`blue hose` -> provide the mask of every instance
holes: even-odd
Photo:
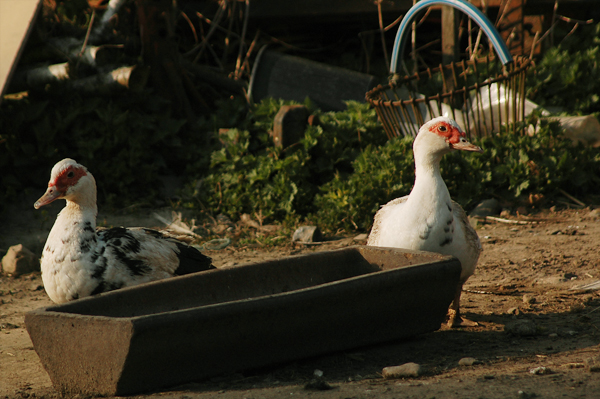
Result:
[[[398,69],[399,60],[403,53],[408,37],[409,28],[411,23],[418,15],[421,12],[428,7],[434,5],[446,5],[451,6],[463,12],[473,19],[486,34],[493,45],[503,65],[513,62],[513,59],[504,41],[487,17],[477,8],[471,4],[460,0],[423,0],[416,3],[407,13],[402,20],[395,39],[390,68],[392,73],[396,73]]]

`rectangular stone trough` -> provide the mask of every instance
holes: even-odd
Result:
[[[164,388],[221,374],[246,370],[312,356],[400,339],[439,329],[458,284],[461,267],[457,258],[430,253],[384,248],[356,246],[343,249],[290,257],[259,263],[213,270],[141,285],[30,312],[25,315],[26,326],[35,348],[56,389],[64,394],[124,395]]]

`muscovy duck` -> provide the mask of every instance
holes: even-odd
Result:
[[[442,156],[455,150],[483,152],[481,148],[469,142],[464,132],[454,120],[446,117],[438,117],[424,124],[420,129],[413,143],[416,176],[413,188],[409,195],[390,201],[376,213],[373,226],[366,245],[384,247],[392,247],[427,251],[454,256],[460,260],[462,268],[459,285],[448,313],[448,325],[453,327],[464,326],[472,326],[477,324],[460,316],[460,299],[463,285],[474,272],[482,248],[477,233],[470,224],[466,214],[460,205],[452,200],[440,172],[440,163]]]
[[[58,215],[46,241],[41,260],[42,278],[46,292],[54,302],[61,303],[104,292],[179,275],[208,270],[213,268],[211,259],[194,248],[159,231],[146,228],[126,228],[122,227],[104,228],[96,228],[97,206],[96,183],[91,173],[82,165],[68,158],[57,163],[52,169],[47,191],[33,206],[37,209],[58,199],[66,199],[66,205]]]

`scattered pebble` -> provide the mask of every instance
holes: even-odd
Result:
[[[585,362],[589,367],[589,371],[592,372],[600,372],[600,356],[594,356],[596,357],[591,357],[585,360]]]
[[[538,396],[534,393],[530,393],[520,390],[519,390],[517,394],[517,397],[520,399],[530,399],[535,398]]]
[[[465,358],[461,358],[458,363],[460,367],[461,366],[470,366],[481,363],[478,360],[472,357],[463,357]]]
[[[0,330],[18,329],[19,327],[20,326],[10,323],[3,323],[1,324],[0,325]]]
[[[582,368],[586,367],[584,363],[574,362],[570,362],[572,363],[567,363],[561,366],[563,367],[571,369]]]
[[[30,291],[40,291],[44,289],[44,287],[43,285],[36,282],[37,283],[33,283],[30,287]]]
[[[2,259],[2,271],[4,274],[16,277],[20,275],[40,270],[40,265],[38,257],[21,244],[18,244],[10,247]]]
[[[578,276],[576,274],[572,273],[565,273],[563,276],[564,279],[568,281],[569,280],[577,280],[578,278]]]
[[[547,336],[550,338],[558,338],[558,334],[556,333],[552,333]]]
[[[523,298],[523,302],[527,304],[532,304],[536,303],[536,298],[533,296],[528,294],[524,294],[522,300]]]
[[[314,379],[307,383],[304,387],[305,390],[313,390],[322,391],[334,389],[334,387],[324,380],[320,378],[316,379]]]
[[[504,331],[512,335],[519,336],[534,336],[538,334],[538,327],[533,321],[524,319],[525,320],[518,320],[505,324]]]
[[[422,373],[422,368],[419,364],[410,362],[402,365],[397,366],[385,367],[382,372],[382,376],[386,379],[406,378],[413,377],[419,377]]]
[[[563,230],[555,230],[550,232],[549,234],[552,235],[572,235],[570,236],[577,235],[585,235],[585,233],[583,232],[578,231],[578,226],[568,226],[568,228]]]
[[[552,373],[552,372],[549,368],[542,366],[534,368],[533,368],[529,370],[530,374],[537,375],[547,375]]]
[[[497,199],[486,199],[479,203],[473,210],[468,216],[474,217],[478,217],[493,216],[499,215],[502,210],[502,207]]]
[[[323,377],[324,374],[322,370],[316,369],[315,369],[313,373],[314,376],[317,377]]]

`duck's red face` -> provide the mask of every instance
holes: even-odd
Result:
[[[81,177],[87,175],[87,171],[79,165],[70,165],[58,173],[58,175],[54,180],[49,183],[48,187],[55,186],[58,191],[64,194],[68,189],[68,188],[76,185]]]
[[[480,152],[484,151],[478,146],[472,144],[467,140],[465,132],[458,126],[455,121],[448,119],[441,120],[433,124],[429,129],[429,131],[443,137],[448,144],[452,149],[469,151]]]
[[[47,190],[43,196],[33,205],[37,209],[52,202],[57,199],[63,198],[66,194],[70,187],[74,187],[79,181],[83,177],[87,175],[87,171],[86,168],[72,160],[64,160],[60,162],[53,168],[50,181],[49,181]]]

